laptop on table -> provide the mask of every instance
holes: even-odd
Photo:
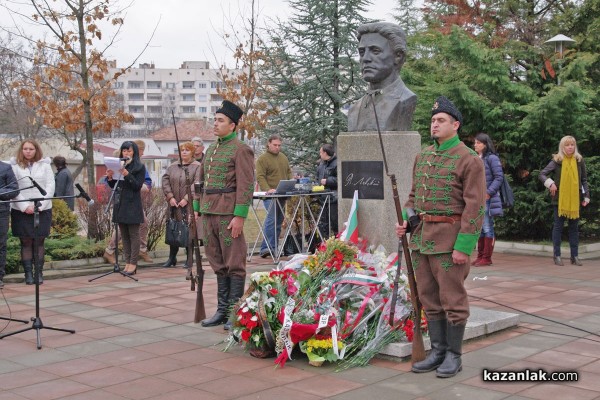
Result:
[[[292,179],[288,180],[281,180],[276,188],[274,195],[275,194],[284,194],[289,193],[295,191],[296,180],[295,179]]]

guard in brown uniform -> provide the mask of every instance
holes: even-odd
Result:
[[[201,324],[205,327],[219,325],[225,323],[225,330],[230,328],[231,322],[227,320],[230,305],[235,303],[243,295],[245,282],[247,245],[243,233],[243,228],[253,196],[254,170],[254,155],[252,149],[237,138],[236,125],[244,112],[234,103],[225,100],[215,114],[214,130],[219,139],[209,147],[206,153],[200,175],[201,182],[204,182],[203,193],[195,210],[199,211],[204,235],[203,240],[207,259],[217,277],[218,288],[217,295],[217,311],[213,317],[203,320]]]
[[[462,124],[462,116],[451,101],[441,95],[432,107],[431,134],[434,144],[426,148],[417,156],[414,164],[412,189],[404,210],[409,223],[402,226],[396,225],[396,232],[400,238],[405,233],[408,224],[412,233],[409,246],[412,251],[412,258],[418,286],[418,294],[427,318],[432,349],[427,358],[413,365],[412,371],[417,373],[437,370],[437,377],[452,377],[462,369],[462,342],[466,323],[469,316],[469,304],[464,282],[470,271],[470,256],[477,242],[483,222],[486,188],[484,166],[478,155],[458,139],[458,131]]]

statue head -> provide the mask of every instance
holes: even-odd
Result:
[[[369,82],[372,88],[378,88],[386,86],[398,78],[399,72],[405,61],[406,55],[406,37],[404,31],[396,24],[385,22],[377,22],[360,25],[357,31],[357,35],[359,42],[358,48],[359,52],[362,76],[365,81]]]

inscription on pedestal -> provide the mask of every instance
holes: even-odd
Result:
[[[341,184],[342,194],[342,198],[352,198],[355,190],[358,190],[358,195],[359,199],[384,199],[383,161],[343,161],[341,170],[342,176]]]

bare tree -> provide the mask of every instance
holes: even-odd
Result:
[[[32,60],[35,71],[30,77],[17,82],[19,93],[36,112],[44,125],[63,133],[70,147],[82,154],[86,168],[90,195],[96,197],[93,141],[95,136],[105,134],[120,126],[124,122],[132,121],[132,117],[123,110],[109,108],[110,101],[115,95],[111,85],[126,69],[121,70],[112,76],[108,76],[109,64],[103,54],[113,43],[124,21],[121,16],[124,9],[118,9],[118,0],[110,4],[113,11],[109,9],[110,0],[57,0],[50,2],[43,0],[16,1],[6,0],[3,7],[26,23],[39,27],[49,35],[49,39],[38,40]],[[117,28],[115,34],[104,42],[100,25],[108,23]],[[88,237],[98,238],[96,226],[88,226]],[[15,26],[15,34],[29,41],[21,27]],[[25,4],[29,5],[31,13],[20,11]],[[90,218],[92,225],[96,218]]]

